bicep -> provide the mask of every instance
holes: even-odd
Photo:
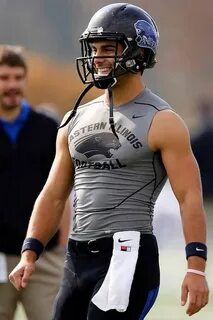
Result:
[[[165,113],[167,114],[161,114],[157,120],[157,128],[154,132],[154,136],[157,146],[161,153],[162,159],[169,179],[173,190],[179,202],[183,202],[187,196],[196,197],[200,198],[201,193],[201,189],[200,174],[197,163],[191,149],[190,138],[188,130],[185,124],[181,118],[177,114],[170,112]]]
[[[177,146],[170,148],[162,150],[161,155],[162,153],[162,159],[172,188],[175,195],[179,201],[179,202],[183,202],[186,196],[190,194],[190,193],[194,195],[201,194],[201,187],[200,176],[198,166],[196,161],[191,151],[190,147],[187,142],[185,146],[183,145],[179,147]]]
[[[46,183],[44,189],[48,189],[48,192],[51,193],[54,199],[66,199],[69,195],[71,191],[73,183],[73,178],[74,170],[72,160],[69,152],[67,135],[66,132],[67,128],[59,129],[56,141],[56,152],[55,156],[48,178]]]

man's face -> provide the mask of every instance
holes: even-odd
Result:
[[[121,56],[121,55],[123,51],[123,47],[119,42],[117,45],[115,41],[110,41],[106,40],[108,41],[97,41],[90,44],[91,47],[92,57],[94,57],[94,65],[96,72],[98,76],[108,76],[111,71],[114,65],[115,61],[115,54],[117,54],[117,56]]]
[[[24,92],[26,84],[26,71],[21,67],[13,67],[6,65],[0,65],[0,107],[4,109],[5,110],[11,110],[19,106],[24,95]]]

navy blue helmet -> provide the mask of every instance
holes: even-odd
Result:
[[[108,89],[110,102],[109,122],[113,133],[118,138],[114,125],[112,93],[112,87],[117,81],[117,77],[127,73],[143,73],[144,69],[153,67],[156,62],[155,58],[159,39],[159,33],[155,22],[149,14],[141,8],[127,3],[114,3],[106,6],[97,11],[91,19],[86,29],[83,33],[80,38],[82,56],[76,59],[78,72],[81,79],[84,84],[89,84],[81,94],[76,102],[74,107],[69,117],[61,127],[64,127],[76,113],[78,107],[85,94],[94,86],[103,89]],[[104,58],[96,55],[94,57],[92,53],[91,43],[99,40],[106,41],[115,41],[115,53],[114,57],[110,55],[109,58],[114,58],[112,69],[108,75],[99,75],[95,67],[94,58]],[[123,48],[122,54],[117,55],[118,44],[122,44]]]
[[[134,73],[141,72],[141,73],[147,68],[152,68],[156,62],[156,54],[159,38],[159,33],[155,22],[149,14],[140,7],[126,3],[114,3],[106,6],[97,11],[91,19],[86,29],[83,33],[80,38],[82,56],[77,59],[77,66],[78,72],[83,83],[91,83],[100,88],[106,88],[114,83],[117,77],[128,72]],[[122,55],[117,56],[115,51],[115,60],[113,69],[108,76],[97,76],[94,66],[94,58],[91,51],[90,43],[99,40],[110,40],[123,45],[123,50]]]

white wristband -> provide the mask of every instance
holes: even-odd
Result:
[[[200,270],[191,269],[187,269],[187,273],[192,273],[200,275],[205,277],[205,272],[199,271]]]

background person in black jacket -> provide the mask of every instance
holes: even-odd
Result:
[[[204,99],[200,101],[197,107],[198,119],[199,123],[196,129],[196,133],[192,137],[192,148],[200,169],[202,182],[203,192],[204,199],[213,199],[213,101],[208,100]]]
[[[213,245],[213,238],[212,234],[213,226],[213,172],[213,99],[207,97],[200,100],[197,106],[198,124],[196,130],[195,128],[196,133],[192,135],[191,143],[194,155],[198,163],[200,170],[201,176],[204,205],[205,209],[208,219],[208,241],[210,245]]]
[[[25,290],[17,291],[8,280],[8,275],[20,259],[21,246],[25,237],[28,224],[35,200],[40,192],[47,178],[55,153],[55,142],[57,131],[57,122],[52,118],[41,113],[35,112],[24,98],[26,84],[27,68],[26,61],[20,49],[16,47],[5,46],[0,48],[0,182],[0,288],[0,320],[12,320],[18,300],[22,302],[28,318],[32,320],[48,320],[53,300],[58,290],[64,259],[64,250],[58,250],[66,245],[69,229],[70,210],[68,203],[60,229],[50,241],[46,250],[37,264],[36,272]]]

